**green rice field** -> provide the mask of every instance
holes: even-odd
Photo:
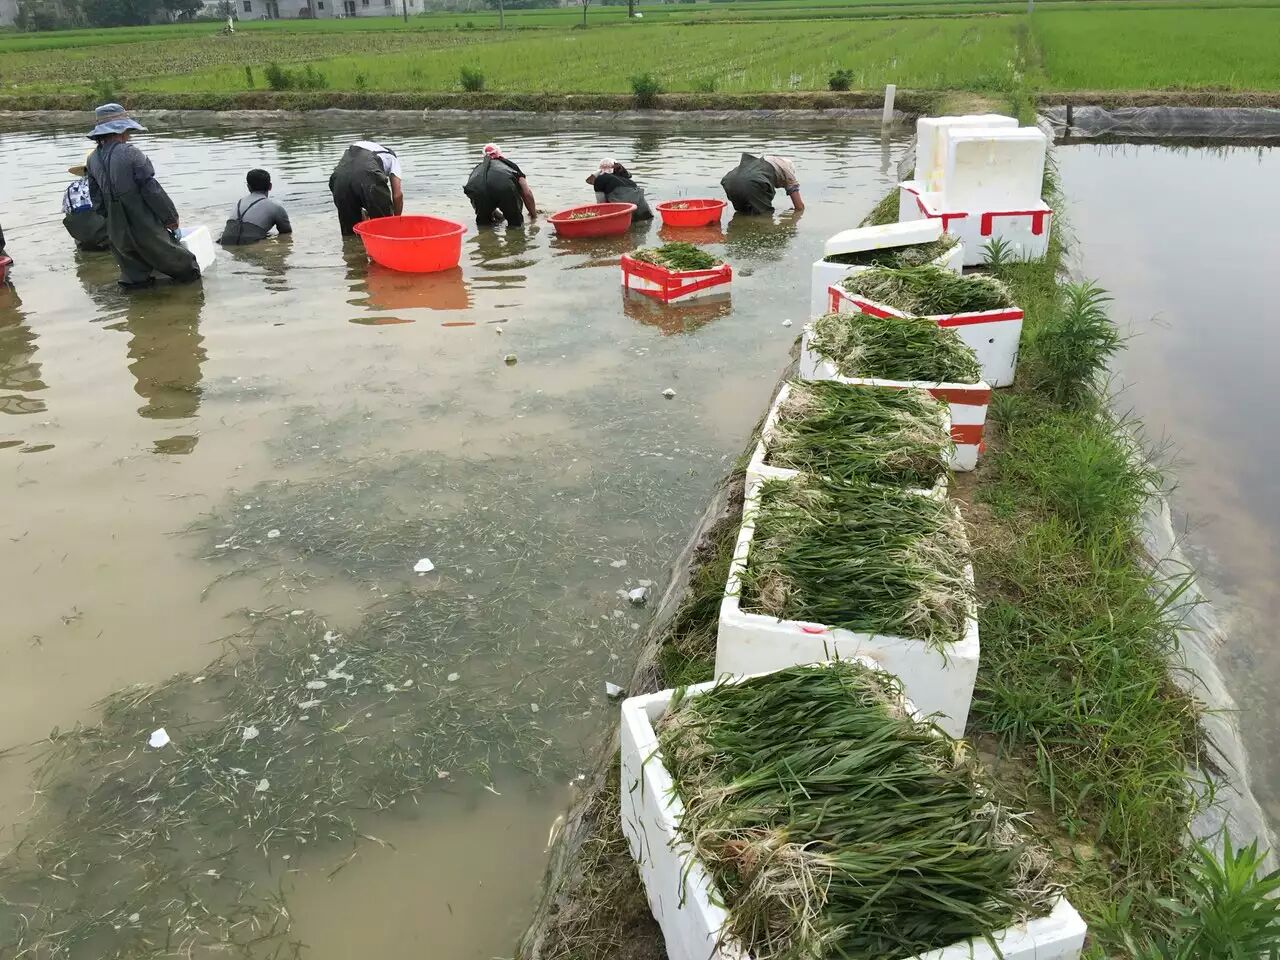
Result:
[[[36,34],[0,34],[0,81],[7,91],[39,94],[108,92],[236,93],[268,89],[263,70],[270,64],[313,64],[324,90],[434,93],[458,90],[463,67],[482,72],[485,90],[502,93],[627,93],[632,75],[651,71],[666,91],[741,94],[824,90],[834,70],[848,69],[853,90],[873,90],[893,82],[903,89],[1002,93],[1027,82],[1040,90],[1280,90],[1280,3],[1196,4],[1101,0],[1043,0],[1028,17],[1022,0],[898,0],[865,4],[819,0],[745,0],[732,3],[641,6],[645,20],[626,22],[625,7],[590,7],[585,31],[580,7],[512,12],[500,32],[493,12],[341,20],[249,22],[229,37],[209,23]]]

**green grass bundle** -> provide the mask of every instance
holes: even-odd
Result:
[[[920,266],[930,264],[953,248],[958,241],[953,235],[943,235],[938,240],[922,243],[828,255],[823,258],[827,262],[855,266],[899,268]]]
[[[927,316],[995,310],[1013,306],[1012,297],[1003,283],[993,277],[980,275],[960,276],[940,267],[926,264],[918,266],[886,266],[860,272],[841,281],[842,288],[850,292],[915,316]]]
[[[934,383],[944,382],[975,383],[981,379],[981,369],[974,352],[953,329],[941,327],[935,322],[919,317],[876,317],[866,314],[827,314],[812,322],[809,347],[821,357],[834,363],[840,375],[848,377],[879,378]]]
[[[1048,880],[1050,859],[1019,836],[1016,818],[990,800],[967,746],[904,714],[896,679],[856,663],[839,661],[827,665],[794,667],[736,684],[722,684],[689,699],[678,694],[658,729],[661,753],[685,808],[679,829],[715,882],[728,910],[727,933],[758,960],[898,960],[973,937],[986,937],[1013,924],[1048,913],[1059,891]]]
[[[946,475],[948,454],[952,446],[947,425],[945,405],[921,389],[888,389],[848,385],[832,381],[793,381],[786,399],[781,403],[766,450],[765,464],[836,478],[928,489]]]
[[[745,611],[782,619],[806,621],[855,631],[917,639],[940,651],[963,638],[973,602],[973,587],[966,570],[970,561],[963,521],[950,503],[893,487],[802,476],[792,480],[766,480],[760,488],[753,539],[741,581],[741,607]]]
[[[656,248],[643,248],[630,254],[633,259],[653,264],[674,271],[687,271],[711,269],[722,264],[722,260],[687,242],[671,242]]]

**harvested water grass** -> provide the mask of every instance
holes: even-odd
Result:
[[[1060,890],[1050,881],[1048,856],[1021,838],[1016,817],[992,800],[967,746],[904,714],[898,680],[854,662],[838,661],[826,665],[794,667],[736,684],[724,683],[691,698],[678,693],[659,727],[660,751],[686,809],[678,828],[716,883],[728,910],[728,936],[759,960],[842,957],[860,960],[895,960],[972,938],[986,938],[1012,924],[1047,914]]]
[[[962,276],[935,265],[926,264],[918,266],[884,266],[856,273],[840,282],[846,291],[915,316],[931,316],[986,311],[1012,307],[1014,303],[1010,292],[1001,281],[991,276],[979,275]]]
[[[947,475],[947,464],[952,444],[947,426],[946,406],[921,389],[885,389],[826,381],[792,380],[766,443],[765,464],[845,480],[855,480],[918,488],[930,488]]]
[[[937,240],[930,242],[828,255],[823,258],[827,262],[853,266],[894,268],[915,267],[930,264],[950,251],[958,241],[953,235],[944,235]]]
[[[973,585],[967,569],[970,561],[964,525],[953,504],[909,491],[879,485],[802,476],[791,481],[768,480],[761,484],[750,551],[741,579],[742,608],[749,612],[857,631],[919,640],[940,651],[962,638],[974,608]]]
[[[981,369],[974,352],[953,330],[921,317],[875,317],[868,314],[828,314],[813,321],[810,328],[809,346],[819,356],[834,363],[840,376],[856,378],[877,378],[928,383],[977,383],[981,377]]]
[[[687,242],[671,242],[655,248],[643,248],[630,254],[633,259],[659,266],[672,271],[687,271],[712,269],[723,264],[722,260]]]

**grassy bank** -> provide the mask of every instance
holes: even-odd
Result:
[[[1134,424],[1116,422],[1102,388],[1107,362],[1122,345],[1106,312],[1106,294],[1092,286],[1068,284],[1060,274],[1064,256],[1060,220],[1046,261],[994,267],[1027,312],[1018,381],[992,398],[984,463],[954,486],[973,541],[983,649],[968,735],[996,776],[1001,803],[1029,813],[1029,828],[1053,851],[1057,875],[1092,928],[1088,957],[1180,958],[1186,960],[1267,955],[1280,944],[1274,910],[1258,907],[1271,882],[1253,884],[1256,853],[1228,854],[1226,866],[1185,841],[1207,766],[1198,729],[1199,706],[1170,677],[1180,629],[1175,605],[1183,584],[1156,580],[1141,554],[1138,538],[1142,507],[1163,482],[1133,437]],[[609,801],[589,810],[581,889],[598,898],[589,911],[568,911],[539,930],[538,960],[588,960],[616,956],[625,941],[632,956],[649,957],[636,943],[660,943]],[[729,480],[725,511],[706,531],[684,600],[658,640],[656,689],[712,679],[718,610],[741,513],[741,471]],[[895,204],[886,200],[868,219],[892,221]],[[562,901],[575,902],[574,886]]]
[[[1000,94],[1027,80],[1045,91],[1213,90],[1280,91],[1280,5],[1225,7],[1095,0],[1087,5],[1043,0],[1033,16],[982,0],[961,0],[952,4],[842,5],[777,0],[767,3],[696,4],[654,8],[643,22],[626,22],[623,7],[588,9],[590,29],[578,29],[569,9],[511,14],[509,29],[499,31],[486,13],[449,20],[444,15],[336,21],[248,23],[233,36],[222,36],[212,24],[0,36],[0,80],[9,94],[81,94],[91,99],[177,93],[228,96],[265,93],[287,84],[320,94],[441,93],[460,90],[463,68],[479,73],[485,91],[501,94],[627,94],[635,74],[651,73],[662,89],[675,93],[735,94],[821,91],[842,68],[853,90],[879,90],[888,82],[913,91],[967,90]],[[311,74],[268,81],[266,70],[273,62],[291,71],[310,64]],[[769,43],[760,43],[765,15],[770,13]]]

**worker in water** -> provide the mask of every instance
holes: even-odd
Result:
[[[360,140],[349,146],[335,168],[329,180],[329,186],[338,215],[343,236],[354,235],[354,225],[366,219],[403,215],[402,165],[395,152],[372,140]]]
[[[478,225],[485,226],[505,220],[509,226],[520,226],[523,222],[522,204],[532,220],[537,216],[536,202],[523,171],[513,161],[506,159],[497,145],[490,142],[483,147],[483,160],[472,170],[463,191],[472,203]]]
[[[643,189],[638,186],[627,169],[611,157],[600,161],[597,172],[587,177],[586,182],[594,186],[597,202],[604,203],[635,203],[636,209],[632,216],[633,221],[652,220],[653,214],[647,202]]]
[[[804,205],[794,164],[789,158],[767,155],[758,157],[744,152],[738,165],[721,179],[721,184],[736,212],[750,214],[771,214],[773,210],[773,198],[778,189],[784,190],[796,211],[804,211]]]
[[[146,131],[118,104],[110,103],[96,108],[96,125],[88,136],[98,145],[87,160],[87,177],[94,210],[106,219],[110,249],[120,268],[120,286],[127,288],[150,286],[156,272],[182,282],[191,282],[201,277],[196,257],[177,240],[179,218],[174,204],[156,179],[152,163],[142,151],[128,141],[133,130]]]
[[[91,151],[83,164],[68,168],[68,172],[77,177],[65,188],[62,200],[63,224],[68,233],[75,241],[78,248],[87,251],[104,251],[110,248],[106,219],[93,209],[86,167]]]
[[[269,172],[261,169],[253,169],[246,176],[248,194],[237,202],[218,242],[226,246],[253,244],[266,238],[274,226],[280,236],[291,234],[292,230],[288,214],[283,205],[268,196],[273,184]]]

